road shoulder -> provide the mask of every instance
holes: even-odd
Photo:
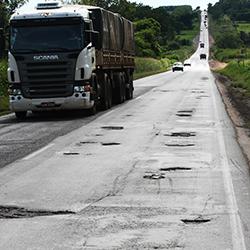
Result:
[[[247,104],[245,99],[241,99],[241,102],[243,103],[239,103],[239,98],[238,96],[238,101],[235,101],[236,98],[235,94],[230,91],[231,82],[228,78],[217,73],[213,72],[213,74],[215,78],[215,82],[221,96],[227,112],[234,126],[236,132],[237,140],[239,144],[242,149],[243,153],[247,159],[249,167],[250,165],[250,130],[248,122],[248,118],[244,111],[243,111],[241,107],[245,105],[249,105],[249,101]]]

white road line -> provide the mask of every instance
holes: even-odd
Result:
[[[142,96],[138,96],[140,97],[135,98],[135,100],[138,100],[142,98]]]
[[[49,144],[46,146],[30,154],[24,158],[22,159],[24,160],[28,160],[32,158],[41,153],[47,149],[53,146],[54,144],[55,143],[50,143],[52,144]]]
[[[233,250],[246,250],[246,248],[244,236],[242,226],[242,222],[240,216],[238,207],[235,194],[232,180],[232,176],[230,171],[230,167],[227,156],[223,132],[222,131],[222,127],[220,122],[218,110],[216,105],[215,94],[213,90],[212,91],[212,96],[215,113],[215,117],[217,121],[218,123],[219,121],[218,132],[218,139],[222,166],[224,185],[227,201],[231,230],[232,238]],[[216,88],[214,84],[212,85],[214,89]]]

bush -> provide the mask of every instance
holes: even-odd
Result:
[[[172,63],[172,61],[166,58],[158,60],[157,59],[149,58],[145,58],[137,57],[135,61],[136,65],[135,74],[135,79],[149,75],[155,74],[156,73],[163,72],[168,70]]]
[[[8,88],[7,71],[7,64],[6,60],[2,60],[1,62],[0,60],[0,113],[5,113],[8,109]]]
[[[238,33],[236,32],[226,32],[224,33],[220,33],[220,35],[217,35],[215,39],[216,41],[216,45],[220,48],[232,48],[230,49],[240,48],[242,46],[242,42]]]
[[[222,70],[218,71],[224,75],[228,76],[230,79],[234,81],[235,88],[236,87],[238,87],[246,89],[248,91],[250,91],[250,73],[249,69],[250,67],[250,63],[243,64],[241,63],[234,62],[230,62],[227,67]]]
[[[0,63],[0,96],[7,96],[8,94],[8,88],[7,71],[7,64],[6,60],[1,60]]]

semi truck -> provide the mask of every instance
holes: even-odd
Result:
[[[15,12],[10,19],[10,36],[8,58],[8,72],[10,107],[18,119],[24,119],[29,111],[73,110],[77,109],[86,110],[91,114],[95,114],[97,108],[104,110],[108,109],[114,104],[118,104],[133,98],[133,74],[135,66],[134,58],[135,52],[133,23],[116,13],[111,12],[99,7],[83,5],[63,5],[59,2],[38,3],[35,9],[29,12]]]

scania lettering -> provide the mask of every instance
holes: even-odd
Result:
[[[8,75],[10,94],[10,109],[15,113],[17,118],[24,119],[28,111],[57,110],[72,110],[77,109],[88,110],[90,114],[95,113],[97,107],[103,110],[110,108],[113,104],[121,103],[133,97],[133,85],[134,57],[135,53],[133,23],[119,15],[98,7],[81,5],[62,5],[56,2],[45,2],[38,4],[34,10],[28,13],[15,12],[10,19],[10,35],[8,59]]]

